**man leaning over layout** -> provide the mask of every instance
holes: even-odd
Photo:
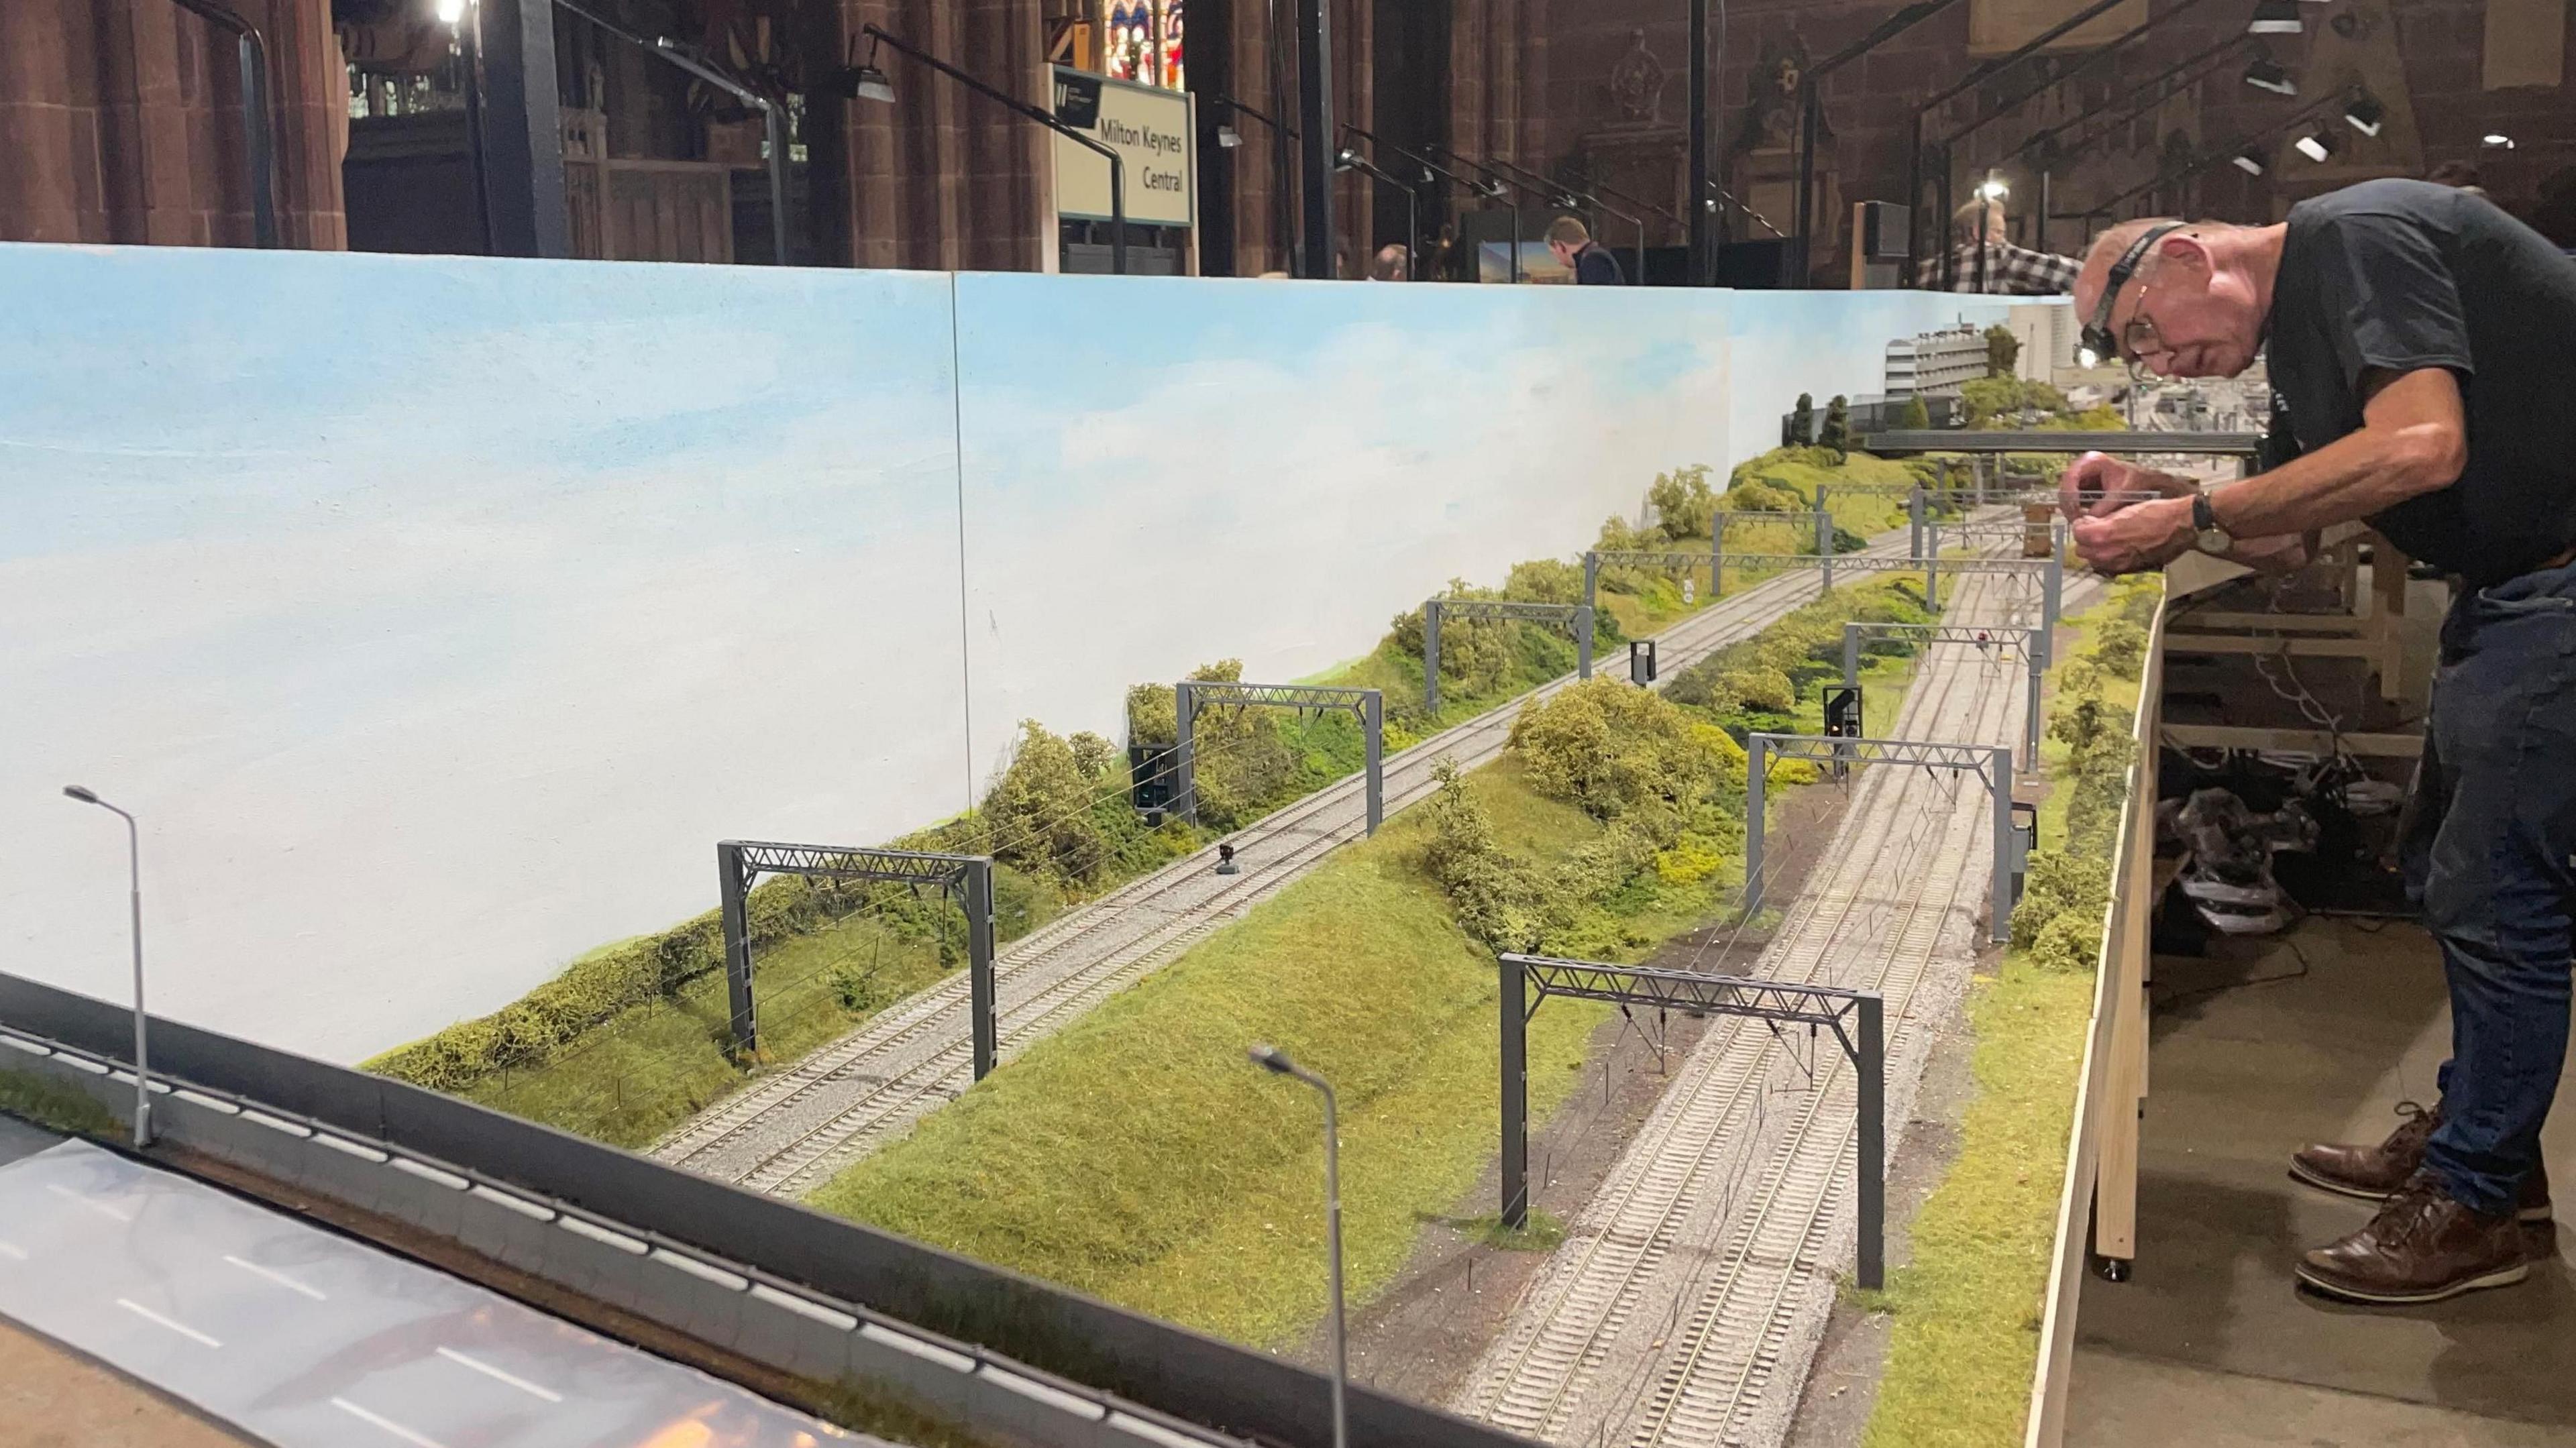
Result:
[[[2205,493],[2190,481],[2088,453],[2061,480],[2076,545],[2088,564],[2112,574],[2155,568],[2195,547],[2258,565],[2293,565],[2307,555],[2299,539],[2327,525],[2364,519],[2401,549],[2465,580],[2441,630],[2440,665],[2403,853],[2409,890],[2443,953],[2454,1026],[2438,1102],[2376,1146],[2313,1145],[2294,1155],[2292,1174],[2325,1190],[2385,1200],[2368,1227],[2302,1256],[2297,1276],[2317,1290],[2368,1303],[2423,1303],[2527,1277],[2526,1246],[2516,1220],[2547,1223],[2551,1211],[2538,1143],[2567,1051],[2576,852],[2576,261],[2484,198],[2427,182],[2369,181],[2295,206],[2284,224],[2260,227],[2154,220],[2118,226],[2096,241],[2074,291],[2089,348],[2175,378],[2239,374],[2266,348],[2277,411],[2301,454],[2257,476]]]

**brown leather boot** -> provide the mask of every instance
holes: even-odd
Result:
[[[2305,1253],[2295,1271],[2301,1281],[2328,1295],[2371,1304],[2415,1304],[2439,1301],[2474,1290],[2520,1282],[2529,1275],[2521,1230],[2512,1213],[2480,1214],[2453,1199],[2427,1175],[2417,1175],[2385,1203],[2368,1226],[2330,1245]]]
[[[2378,1145],[2312,1144],[2294,1153],[2290,1170],[2293,1178],[2327,1191],[2360,1198],[2384,1199],[2401,1189],[2422,1165],[2426,1144],[2441,1118],[2438,1108],[2429,1110],[2412,1101],[2401,1101],[2395,1109],[2403,1119],[2386,1140]],[[2548,1224],[2553,1217],[2545,1168],[2537,1165],[2517,1196],[2517,1217],[2526,1224]]]

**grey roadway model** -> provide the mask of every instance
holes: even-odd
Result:
[[[489,1291],[95,1147],[68,1142],[0,1166],[0,1312],[282,1448],[580,1448],[601,1444],[722,1444],[749,1447],[883,1442],[846,1433],[696,1371],[605,1339]]]

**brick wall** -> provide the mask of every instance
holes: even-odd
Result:
[[[2370,174],[2419,174],[2444,160],[2473,160],[2497,200],[2530,215],[2548,178],[2576,166],[2576,86],[2483,89],[2486,0],[2342,0],[2303,7],[2310,29],[2303,36],[2261,38],[2228,54],[2202,81],[2052,171],[2059,211],[2084,209],[2157,175],[2172,146],[2200,150],[2265,128],[2349,80],[2365,81],[2393,115],[2376,142],[2325,116],[2343,151],[2323,168],[2285,151],[2286,136],[2272,138],[2273,165],[2258,179],[2223,164],[2151,198],[2167,209],[2245,220],[2273,220],[2297,199]],[[1545,40],[1525,39],[1520,76],[1544,78],[1522,101],[1538,109],[1516,120],[1554,164],[1577,166],[1600,137],[1637,127],[1611,89],[1613,71],[1641,37],[1665,73],[1661,117],[1676,126],[1685,118],[1686,17],[1668,0],[1593,0],[1546,10]],[[1910,122],[1919,97],[1964,75],[1978,61],[1967,49],[1971,4],[1965,0],[1827,80],[1828,157],[1845,198],[1903,199]],[[2058,121],[2125,108],[2148,77],[2241,31],[2253,0],[2200,0],[2093,70],[1991,124],[1958,148],[1956,195],[2035,132]],[[1795,45],[1816,59],[1854,40],[1895,10],[1894,0],[1734,0],[1728,5],[1715,101],[1720,158],[1740,131],[1766,56]],[[2022,63],[1953,103],[1935,132],[1950,129],[2071,64],[2062,55]],[[2254,43],[2301,78],[2301,96],[2286,99],[2249,88],[2240,78]],[[1470,76],[1459,76],[1461,128],[1508,126],[1511,97],[1490,87],[1469,100]],[[1820,276],[1840,276],[1845,215],[1819,221],[1836,239],[1817,256]],[[2036,204],[2036,169],[2026,157],[2011,166],[2017,210],[2025,214]],[[2491,131],[2513,136],[2516,150],[2481,153],[2480,138]],[[1454,0],[1459,7],[1512,8],[1503,0]],[[2054,240],[2071,248],[2077,227],[2066,222]],[[1680,201],[1676,178],[1654,200]],[[2173,12],[2180,0],[2157,0],[2153,14]],[[2576,43],[2562,73],[2576,80]]]
[[[134,0],[8,0],[0,5],[0,240],[248,246],[253,240],[250,185],[244,149],[236,48],[230,38],[175,5]],[[339,165],[346,129],[345,83],[326,0],[234,0],[234,7],[265,33],[270,58],[277,211],[284,246],[337,249],[347,244]]]

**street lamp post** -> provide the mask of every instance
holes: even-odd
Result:
[[[1276,1074],[1292,1077],[1317,1090],[1324,1100],[1325,1169],[1332,1366],[1331,1387],[1332,1448],[1347,1448],[1346,1384],[1347,1380],[1341,1220],[1338,1180],[1337,1104],[1333,1088],[1322,1076],[1298,1064],[1276,1047],[1264,1044],[1253,1046],[1247,1054],[1254,1063]]]
[[[134,816],[83,786],[69,785],[62,790],[67,797],[111,811],[125,821],[129,837],[130,927],[133,958],[134,1018],[134,1063],[136,1082],[136,1099],[132,1139],[139,1150],[152,1143],[150,1115],[146,1011],[145,1007],[139,872],[139,833]]]

